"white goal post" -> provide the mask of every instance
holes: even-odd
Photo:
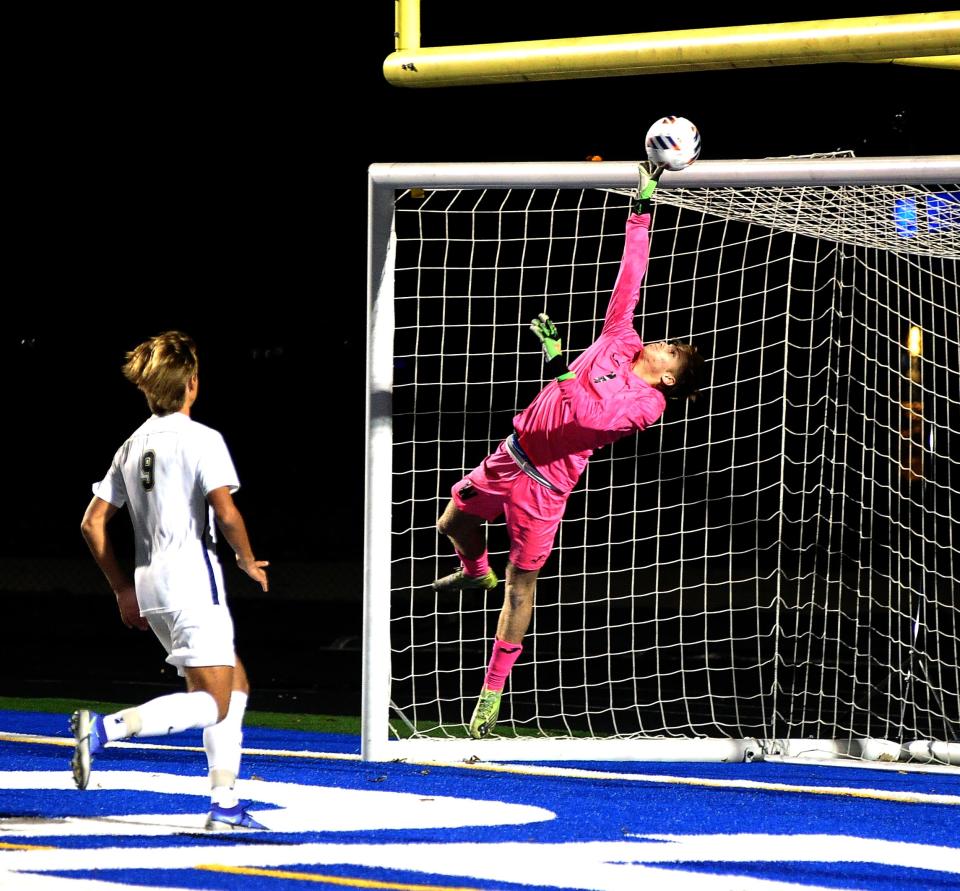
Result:
[[[708,354],[709,378],[702,401],[667,413],[659,424],[597,453],[571,497],[554,552],[539,578],[533,624],[507,686],[495,737],[472,741],[464,731],[481,685],[503,591],[436,595],[429,582],[457,567],[455,554],[434,526],[454,484],[512,432],[511,419],[544,385],[539,344],[527,330],[529,319],[546,310],[561,330],[571,358],[596,338],[616,275],[637,163],[374,164],[369,168],[368,307],[362,754],[366,760],[748,760],[776,755],[960,763],[960,156],[864,159],[840,156],[698,163],[682,172],[665,174],[655,195],[650,262],[635,322],[644,341],[676,336],[696,343]],[[502,579],[508,544],[501,524],[487,529],[491,563]]]

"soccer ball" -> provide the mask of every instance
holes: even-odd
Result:
[[[695,125],[685,118],[674,116],[667,116],[656,121],[646,133],[645,146],[648,159],[653,165],[662,165],[671,171],[679,171],[691,165],[699,157],[701,146],[700,134]]]

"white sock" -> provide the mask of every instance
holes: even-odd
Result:
[[[138,710],[134,707],[120,712],[103,716],[104,727],[108,741],[112,741],[129,738],[139,730],[141,725]]]
[[[204,747],[207,757],[211,788],[211,801],[225,807],[232,807],[238,803],[234,790],[234,784],[240,768],[242,741],[242,723],[248,699],[247,694],[239,691],[232,691],[228,713],[224,720],[205,729],[203,736]]]
[[[217,722],[218,712],[216,701],[210,694],[202,690],[189,693],[177,693],[159,697],[142,705],[104,717],[104,724],[109,741],[133,737],[144,737],[163,736],[191,729],[205,728]]]

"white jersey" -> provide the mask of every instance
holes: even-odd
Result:
[[[216,556],[214,514],[207,501],[208,493],[225,485],[232,493],[239,488],[238,478],[222,434],[178,412],[162,416],[153,415],[118,449],[106,477],[93,487],[94,494],[117,507],[128,506],[134,530],[136,549],[135,587],[141,614],[183,609],[205,603],[226,604],[222,570]]]

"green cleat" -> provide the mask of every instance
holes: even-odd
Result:
[[[502,696],[502,691],[493,691],[484,687],[474,710],[469,727],[469,733],[472,738],[477,739],[485,738],[493,729],[497,722]]]
[[[476,577],[465,575],[462,568],[449,575],[436,580],[432,584],[433,590],[440,592],[459,590],[491,590],[498,584],[498,579],[491,568],[484,576]]]

